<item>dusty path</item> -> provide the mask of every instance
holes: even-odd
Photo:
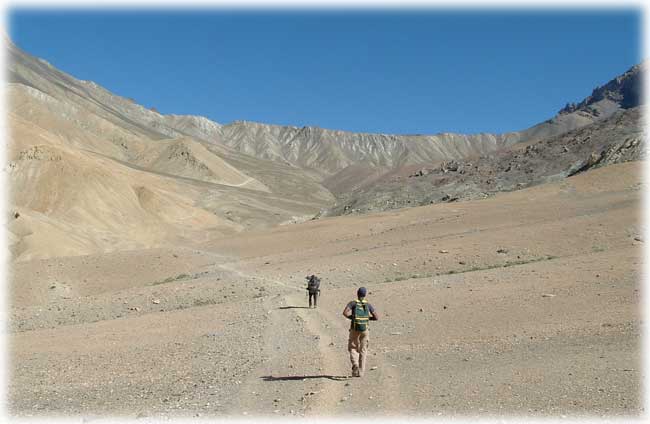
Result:
[[[234,187],[241,187],[245,185],[250,183],[251,182],[255,180],[251,177],[248,177],[247,180],[246,180],[243,182],[235,184],[226,184]]]
[[[333,347],[333,336],[330,322],[333,318],[322,309],[308,309],[304,295],[304,288],[297,285],[258,275],[253,277],[239,270],[232,264],[223,264],[219,267],[245,278],[255,278],[264,282],[270,292],[278,291],[265,299],[264,307],[271,320],[262,338],[265,359],[262,365],[251,372],[243,382],[239,397],[228,411],[231,415],[267,415],[272,414],[293,415],[318,414],[332,410],[341,398],[344,385],[348,379],[344,359],[343,352]]]
[[[268,284],[270,290],[280,289],[279,293],[269,296],[264,303],[264,309],[272,321],[263,335],[264,363],[248,375],[242,383],[239,399],[228,409],[229,415],[308,415],[325,416],[340,413],[348,413],[349,401],[355,400],[355,410],[362,411],[369,401],[375,406],[398,412],[402,406],[399,387],[399,377],[396,369],[381,356],[372,358],[373,366],[387,371],[379,377],[369,369],[364,379],[351,379],[347,348],[348,323],[341,315],[343,305],[335,304],[331,298],[321,296],[318,308],[308,309],[304,288],[297,283],[289,283],[258,275],[254,277],[239,270],[231,263],[218,265],[223,269],[245,278],[255,278]],[[382,385],[382,390],[370,395],[367,389],[369,379]],[[361,402],[355,398],[365,397],[368,401]]]

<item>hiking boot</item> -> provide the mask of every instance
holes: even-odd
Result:
[[[358,366],[353,366],[352,369],[352,376],[355,377],[360,377],[360,374]]]

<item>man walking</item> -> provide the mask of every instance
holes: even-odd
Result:
[[[352,366],[352,377],[362,377],[365,370],[369,339],[369,320],[378,320],[379,317],[373,306],[365,299],[367,292],[366,287],[362,287],[357,290],[357,299],[348,303],[343,312],[343,316],[351,320],[351,325],[349,333],[348,349]]]
[[[307,287],[309,302],[309,307],[312,308],[312,298],[313,300],[313,304],[315,309],[317,306],[317,299],[320,292],[320,280],[316,275],[312,275],[305,278],[308,280]]]

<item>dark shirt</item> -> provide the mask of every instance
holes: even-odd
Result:
[[[310,283],[308,282],[307,289],[311,295],[320,291],[320,279],[315,279],[310,288]]]

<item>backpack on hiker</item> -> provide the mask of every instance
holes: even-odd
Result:
[[[364,299],[360,300],[355,300],[355,307],[353,313],[353,323],[352,328],[357,331],[366,331],[368,328],[368,322],[370,317],[370,313],[367,301]]]
[[[319,278],[313,275],[310,278],[309,276],[307,288],[310,294],[311,293],[315,293],[319,292],[320,280]]]

